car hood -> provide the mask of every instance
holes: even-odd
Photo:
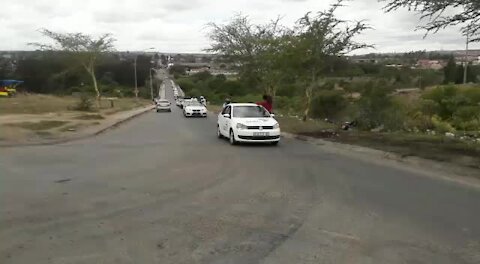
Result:
[[[238,124],[239,123],[249,126],[272,126],[278,123],[274,118],[268,117],[264,117],[266,118],[235,118],[235,120]]]

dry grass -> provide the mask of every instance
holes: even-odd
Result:
[[[85,115],[80,115],[75,117],[74,119],[81,120],[101,120],[105,119],[102,115],[98,114],[83,114]]]
[[[13,114],[39,114],[70,111],[78,102],[81,99],[70,96],[59,96],[35,94],[30,94],[26,95],[20,94],[12,98],[0,98],[0,115]],[[108,100],[102,100],[100,109],[94,108],[94,112],[99,112],[107,114],[111,114],[144,106],[151,104],[150,100],[141,99],[137,100],[133,98],[120,98],[114,101],[114,107],[112,108]]]
[[[41,120],[43,121],[35,122],[26,122],[14,123],[4,124],[7,126],[17,127],[19,128],[36,131],[41,131],[59,127],[64,125],[70,122],[65,121],[47,120],[46,120]]]
[[[19,94],[15,97],[9,98],[0,98],[0,115],[9,114],[40,114],[53,112],[66,111],[76,103],[78,99],[68,96],[62,97],[47,95],[40,95],[36,94],[32,95],[25,95]]]
[[[413,156],[434,160],[452,163],[468,167],[480,169],[480,144],[472,142],[468,142],[456,139],[449,138],[442,136],[438,136],[419,134],[393,133],[383,133],[361,132],[354,131],[346,132],[341,131],[338,137],[333,137],[325,138],[321,132],[300,132],[304,135],[322,138],[337,142],[363,146],[371,148],[399,154],[404,157]]]

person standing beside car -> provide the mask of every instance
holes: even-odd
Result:
[[[263,101],[259,102],[257,102],[257,105],[263,106],[269,113],[272,113],[273,109],[273,100],[271,96],[267,95],[263,95]]]

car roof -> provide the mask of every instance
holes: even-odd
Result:
[[[237,106],[258,106],[257,104],[251,103],[230,103],[229,105],[234,107]]]

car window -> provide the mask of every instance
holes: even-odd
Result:
[[[270,114],[261,106],[235,106],[234,109],[233,113],[233,117],[242,118],[246,118],[265,117],[270,117]]]
[[[222,116],[224,114],[230,114],[230,110],[231,108],[232,107],[228,106],[224,108],[222,112]]]

